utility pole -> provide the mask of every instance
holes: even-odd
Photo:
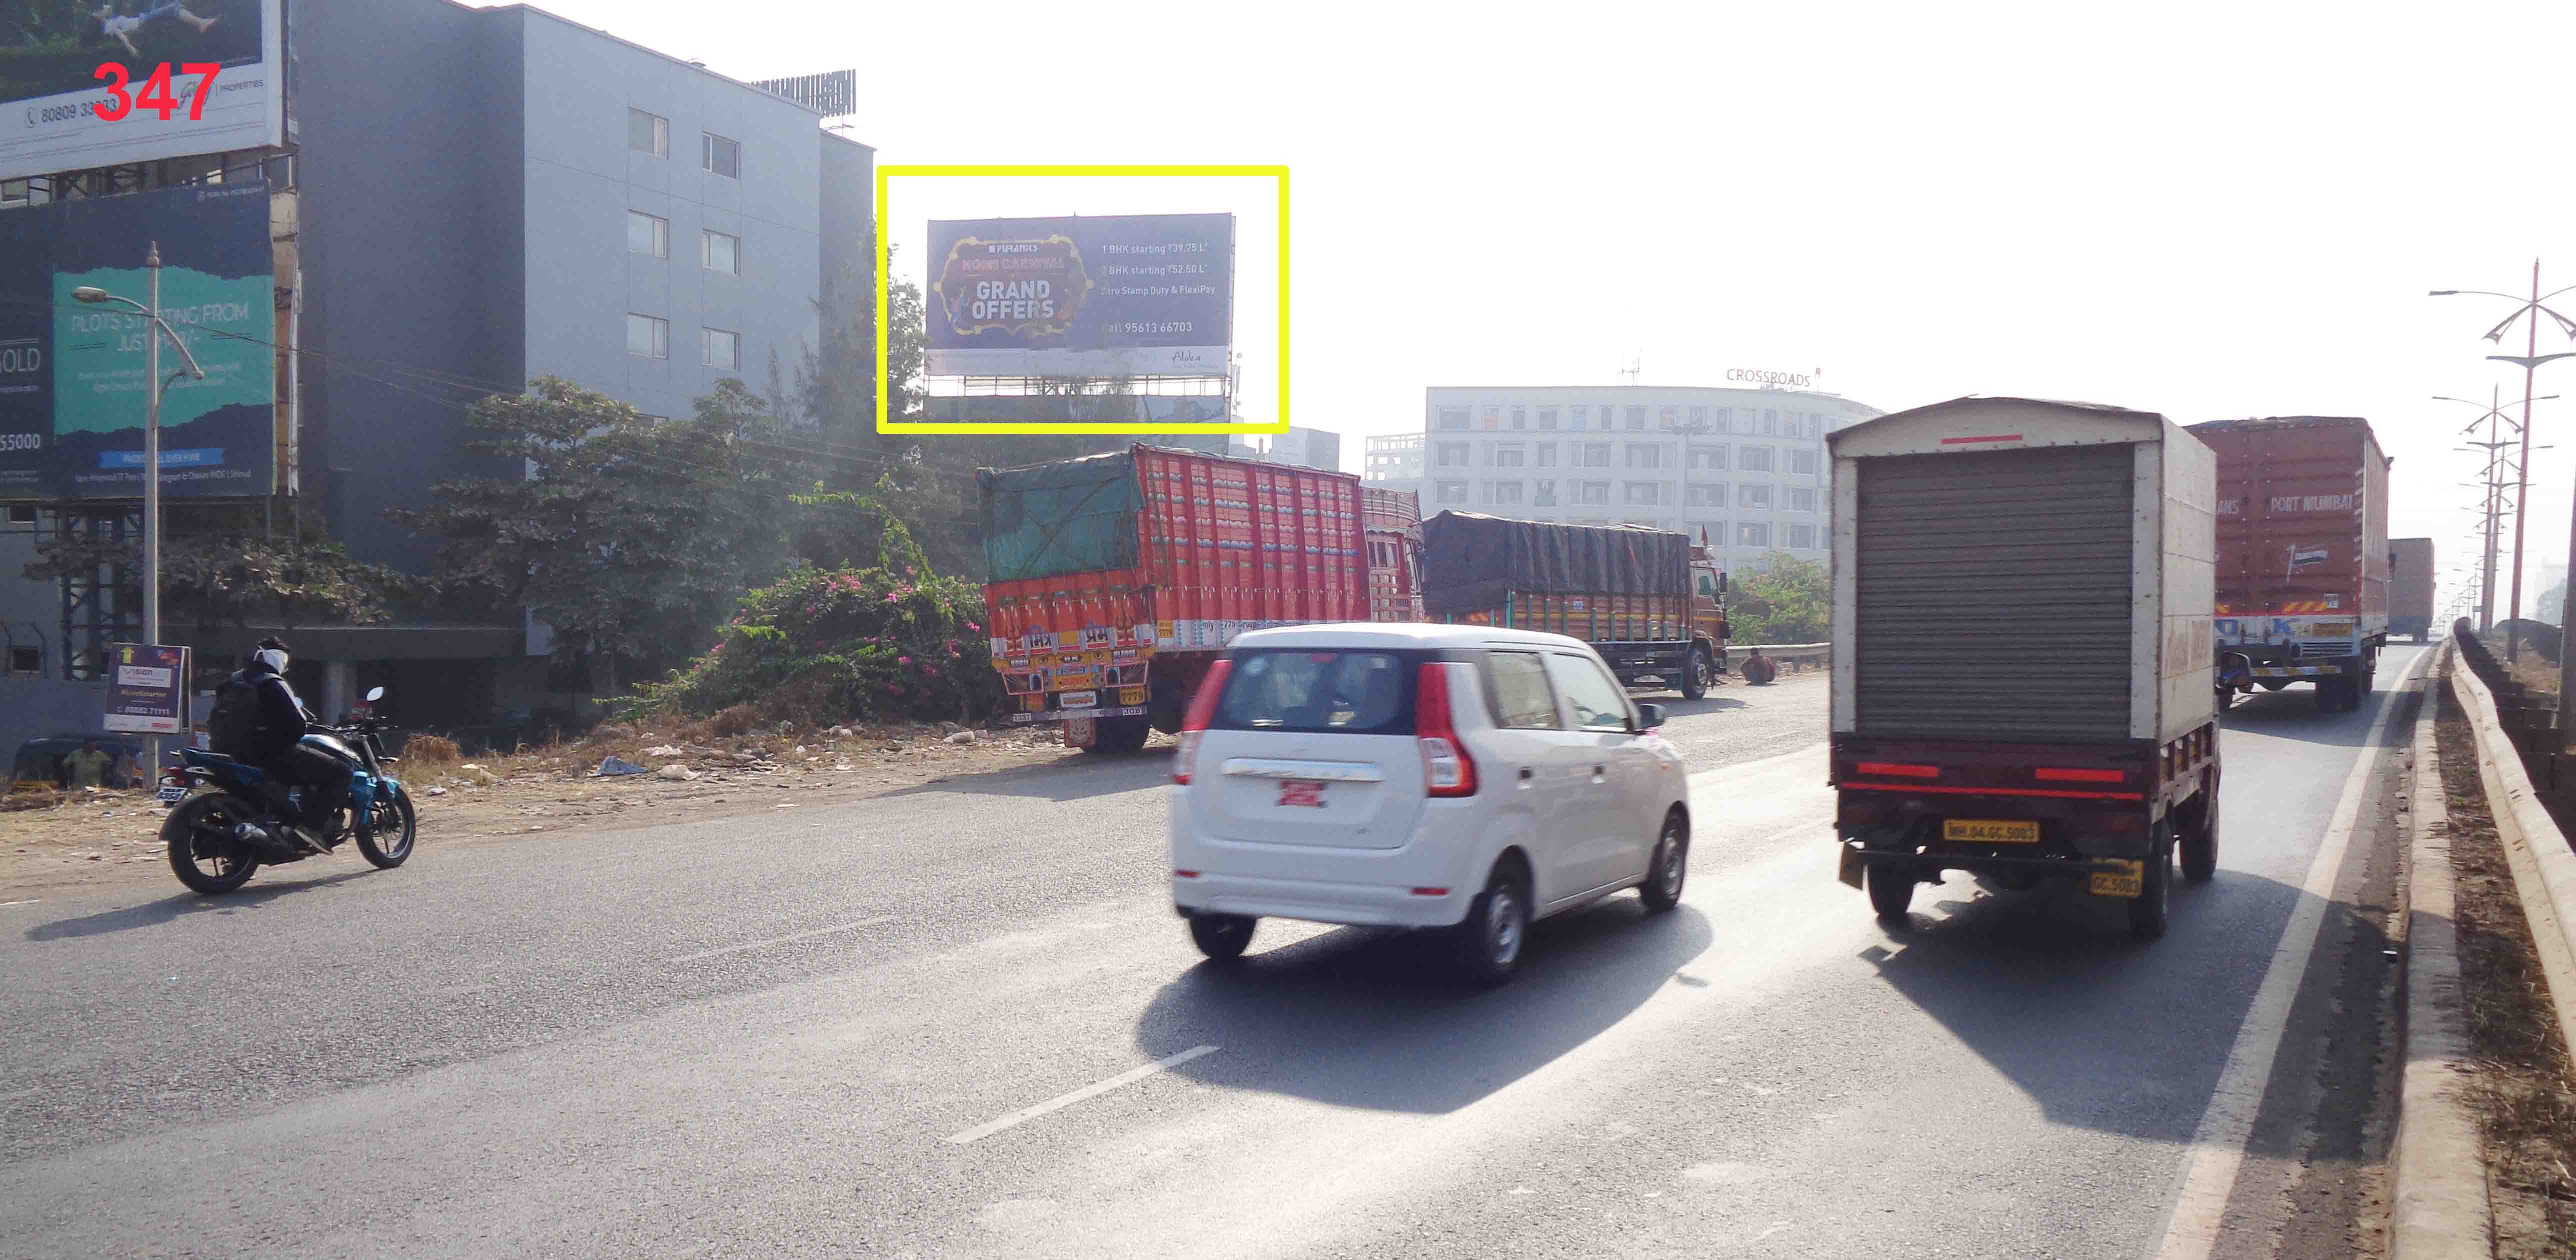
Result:
[[[2576,356],[2576,351],[2542,356],[2537,353],[2537,323],[2545,314],[2572,338],[2576,338],[2576,321],[2544,305],[2546,300],[2575,286],[2543,294],[2539,288],[2540,260],[2535,259],[2529,296],[2486,291],[2432,290],[2431,296],[2470,294],[2503,298],[2516,303],[2517,309],[2484,334],[2485,338],[2499,343],[2514,321],[2529,318],[2525,356],[2489,355],[2489,360],[2515,363],[2525,367],[2526,378],[2521,439],[2524,454],[2517,475],[2515,547],[2512,580],[2511,616],[2518,620],[2521,613],[2520,595],[2524,547],[2524,514],[2519,508],[2528,502],[2528,463],[2532,401],[2537,366],[2553,359]],[[2508,660],[2518,659],[2519,633],[2508,636]],[[2576,518],[2571,518],[2571,538],[2576,538]],[[2562,692],[2570,686],[2563,679]]]

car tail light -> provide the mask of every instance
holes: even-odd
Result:
[[[1427,794],[1433,797],[1463,797],[1475,795],[1477,785],[1475,765],[1453,725],[1450,698],[1450,670],[1458,667],[1440,663],[1425,663],[1419,670],[1416,706],[1416,731],[1422,758]]]
[[[1173,764],[1173,782],[1187,786],[1192,780],[1195,757],[1203,732],[1209,725],[1231,668],[1231,659],[1220,659],[1212,667],[1200,686],[1184,719]]]

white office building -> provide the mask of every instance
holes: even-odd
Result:
[[[1421,503],[1425,514],[1453,508],[1516,518],[1590,524],[1635,524],[1708,537],[1723,568],[1761,569],[1774,551],[1824,562],[1830,550],[1830,473],[1824,435],[1885,413],[1834,394],[1790,390],[1647,386],[1433,387],[1427,389]]]

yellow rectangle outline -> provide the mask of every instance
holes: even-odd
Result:
[[[875,170],[875,369],[877,378],[875,424],[878,433],[1019,435],[1024,434],[1086,434],[1123,435],[1167,434],[1180,431],[1232,434],[1285,434],[1289,428],[1289,173],[1286,165],[896,165],[879,165]],[[1023,177],[1216,176],[1275,177],[1278,188],[1278,285],[1277,412],[1276,423],[918,423],[894,423],[889,420],[890,391],[886,389],[890,242],[886,223],[888,179],[897,176]]]

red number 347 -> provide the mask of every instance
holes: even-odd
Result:
[[[114,101],[93,103],[92,109],[104,121],[124,120],[136,107],[154,111],[161,120],[169,120],[181,103],[172,91],[173,70],[169,63],[160,63],[145,82],[139,94],[129,93],[130,78],[127,70],[121,63],[109,62],[100,65],[93,74],[95,79],[110,80],[108,89]],[[187,118],[201,121],[207,94],[220,70],[218,63],[182,63],[181,74],[200,77],[189,103]]]

